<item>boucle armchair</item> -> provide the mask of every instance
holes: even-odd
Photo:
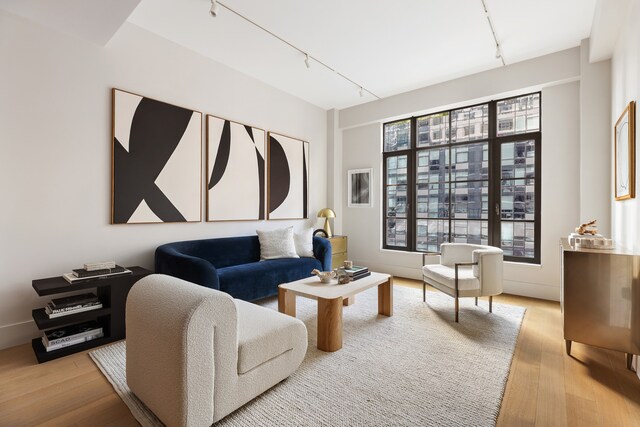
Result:
[[[126,350],[126,370],[127,382],[132,392],[167,426],[208,426],[224,417],[286,378],[298,368],[304,358],[307,348],[307,329],[301,321],[273,310],[231,298],[228,294],[201,286],[170,276],[155,274],[143,278],[134,285],[128,296],[126,308],[127,343]]]
[[[455,298],[455,322],[458,322],[459,312],[459,297],[475,297],[475,304],[478,305],[478,297],[489,296],[489,312],[492,312],[492,296],[501,294],[503,290],[503,251],[496,247],[480,245],[455,243],[443,243],[440,248],[441,252],[439,255],[429,254],[423,254],[423,301],[426,301],[426,283]]]

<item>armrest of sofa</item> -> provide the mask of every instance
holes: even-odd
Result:
[[[332,267],[332,263],[331,259],[332,255],[331,245],[328,239],[322,238],[323,237],[313,236],[313,249],[314,257],[321,262],[323,271],[329,271]]]
[[[182,253],[170,245],[164,245],[157,248],[155,252],[155,273],[173,276],[199,285],[218,290],[220,289],[219,278],[216,268],[207,260]]]
[[[127,332],[126,355],[126,380],[131,390],[167,425],[212,425],[215,414],[215,391],[214,383],[232,384],[237,374],[237,310],[233,299],[226,293],[205,288],[170,276],[155,274],[139,280],[132,288],[128,296],[126,306],[126,326]]]

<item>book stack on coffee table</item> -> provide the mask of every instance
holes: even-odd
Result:
[[[354,281],[371,275],[371,273],[368,269],[367,267],[359,266],[353,266],[353,267],[345,269],[351,280],[352,281]]]

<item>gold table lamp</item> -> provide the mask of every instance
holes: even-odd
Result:
[[[328,238],[332,237],[333,236],[332,231],[330,225],[329,218],[335,218],[336,216],[335,212],[332,209],[328,208],[324,208],[319,211],[317,215],[318,218],[325,218],[324,226],[323,228]]]

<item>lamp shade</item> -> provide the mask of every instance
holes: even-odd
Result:
[[[331,209],[329,208],[325,208],[318,211],[317,217],[320,218],[335,218],[336,216],[335,212]]]
[[[325,208],[318,211],[317,217],[320,218],[325,218],[324,225],[323,229],[324,229],[326,236],[329,238],[333,236],[329,221],[329,218],[335,218],[336,216],[335,212],[331,209],[329,208]]]

